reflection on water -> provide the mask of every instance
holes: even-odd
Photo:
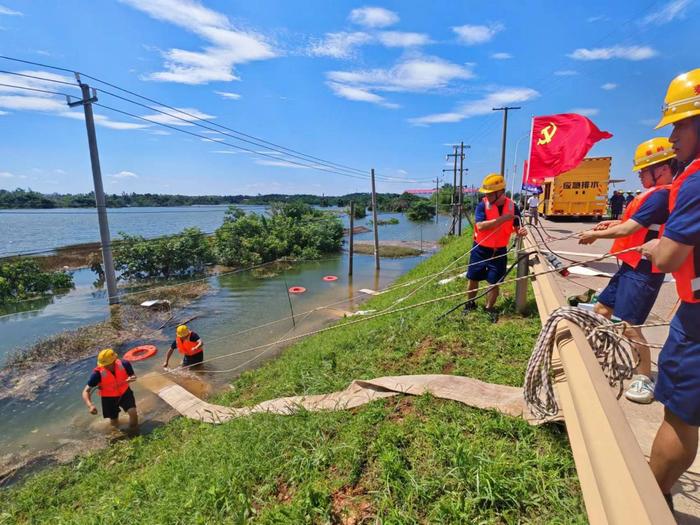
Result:
[[[270,343],[321,327],[357,306],[366,297],[357,293],[360,288],[380,289],[417,264],[422,258],[382,259],[380,272],[375,270],[373,256],[356,255],[354,262],[354,276],[348,277],[347,255],[340,255],[317,261],[296,263],[277,270],[267,278],[257,278],[247,271],[211,277],[212,291],[177,314],[178,320],[198,316],[189,326],[204,339],[206,359],[219,358],[206,364],[203,371],[193,377],[173,376],[198,396],[205,396],[210,388],[219,388],[246,369],[257,366],[281,350]],[[71,441],[83,439],[107,428],[107,421],[89,414],[79,395],[95,365],[94,355],[78,361],[47,366],[44,385],[33,400],[11,399],[0,400],[0,419],[3,423],[3,431],[0,435],[0,456],[19,452],[28,453],[56,447]],[[92,289],[93,274],[86,269],[76,272],[76,289],[54,300],[41,311],[26,317],[22,315],[0,318],[0,329],[4,334],[0,342],[0,361],[11,348],[29,344],[37,338],[104,319],[107,314],[104,292]],[[170,413],[168,407],[136,381],[133,385],[142,420],[154,420]],[[160,338],[135,340],[117,351],[122,352],[139,344],[155,344],[160,352],[154,358],[134,363],[137,375],[162,370],[164,353],[169,345]],[[297,326],[292,325],[286,286],[303,286],[307,292],[290,296]],[[380,228],[380,235],[390,228],[404,226],[405,238],[417,236],[416,226],[409,223]],[[436,225],[428,236],[425,225],[423,233],[426,240],[436,240],[442,233]],[[175,325],[171,323],[164,330],[169,342],[174,337]],[[327,275],[339,276],[337,281],[327,282],[321,278]],[[174,355],[170,365],[177,362]]]

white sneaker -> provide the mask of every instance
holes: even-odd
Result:
[[[650,404],[654,399],[654,384],[652,380],[644,375],[638,374],[633,376],[632,381],[630,385],[625,393],[625,397],[630,401],[643,404]]]

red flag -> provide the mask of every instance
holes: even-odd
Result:
[[[589,119],[581,115],[570,113],[535,117],[533,127],[529,171],[526,176],[526,183],[531,183],[535,180],[540,181],[547,177],[553,177],[577,167],[584,158],[594,144],[600,140],[611,138],[612,134],[601,130]]]

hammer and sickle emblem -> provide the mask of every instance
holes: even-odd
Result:
[[[537,144],[540,145],[545,145],[551,142],[553,138],[557,131],[557,126],[552,122],[551,122],[539,132],[542,138],[538,139]]]

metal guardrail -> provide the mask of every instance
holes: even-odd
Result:
[[[596,359],[583,331],[572,323],[564,321],[558,324],[553,365],[556,392],[562,409],[589,520],[592,524],[671,524],[675,521],[660,491],[637,441]],[[552,311],[567,304],[551,273],[533,278],[533,289],[541,319],[544,323]],[[536,257],[534,271],[538,273],[548,269],[541,254]],[[537,249],[530,239],[526,239],[526,248],[531,251]]]

